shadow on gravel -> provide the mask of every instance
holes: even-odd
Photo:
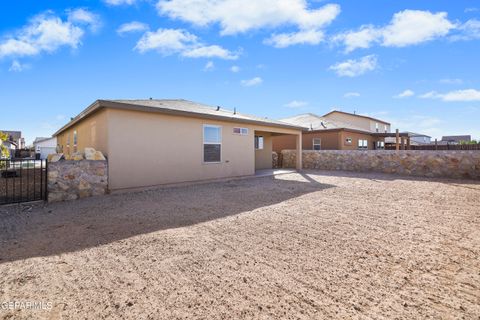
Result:
[[[275,204],[310,193],[334,187],[336,186],[320,183],[303,174],[297,175],[302,181],[281,180],[275,176],[196,185],[156,189],[142,192],[118,194],[75,201],[29,207],[21,206],[0,207],[0,263],[35,257],[55,255],[84,249],[106,244],[137,235],[168,229],[185,227],[250,211],[259,208]]]

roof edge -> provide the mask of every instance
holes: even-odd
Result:
[[[388,122],[387,121],[376,118],[375,118],[368,116],[357,114],[346,112],[338,110],[333,110],[323,115],[322,117],[325,117],[331,114],[336,112],[349,115],[354,116],[365,118],[376,121],[380,122],[390,125],[392,124]]]
[[[305,128],[301,126],[297,126],[286,123],[277,123],[266,121],[250,119],[242,119],[231,117],[216,115],[212,115],[186,111],[163,108],[152,107],[148,106],[115,101],[98,99],[81,112],[69,122],[62,127],[51,136],[54,137],[58,135],[80,121],[101,108],[108,108],[126,110],[133,110],[165,114],[198,118],[207,119],[220,120],[241,123],[248,123],[281,128],[298,130],[303,131]]]

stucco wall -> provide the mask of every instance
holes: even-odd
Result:
[[[102,109],[69,128],[57,136],[57,142],[62,148],[64,154],[69,155],[73,154],[73,141],[74,131],[77,130],[77,150],[83,150],[87,147],[91,147],[102,152],[104,155],[108,156],[108,113],[110,110],[106,109]],[[70,138],[70,149],[67,148],[67,141],[68,135]]]
[[[259,131],[269,132],[272,130],[289,134],[300,134],[299,130],[266,127],[248,124],[169,115],[138,111],[110,109],[108,120],[109,182],[110,189],[118,189],[140,187],[171,183],[204,180],[238,176],[253,175],[255,170],[254,132]],[[203,163],[203,128],[204,124],[218,125],[222,127],[222,159],[220,163]],[[233,127],[243,127],[249,129],[248,135],[233,134]],[[271,166],[271,152],[268,159]]]
[[[379,150],[375,151],[368,151],[325,150],[321,151],[303,151],[303,169],[337,170],[352,171],[365,171],[416,176],[434,177],[480,179],[480,151],[420,151],[416,150],[400,151]],[[284,168],[292,168],[295,164],[296,152],[293,150],[282,150],[283,162]]]
[[[68,161],[62,160],[57,162],[50,162],[48,166],[48,202],[54,202],[72,200],[93,196],[106,194],[108,191],[108,182],[107,161],[93,161],[89,160],[73,161]]]

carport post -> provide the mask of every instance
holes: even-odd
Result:
[[[296,148],[296,169],[298,170],[302,170],[302,133],[301,133],[297,135]]]

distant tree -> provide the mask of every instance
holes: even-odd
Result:
[[[10,154],[8,149],[3,144],[4,141],[7,141],[8,137],[9,136],[1,131],[0,132],[0,158],[9,158]]]

